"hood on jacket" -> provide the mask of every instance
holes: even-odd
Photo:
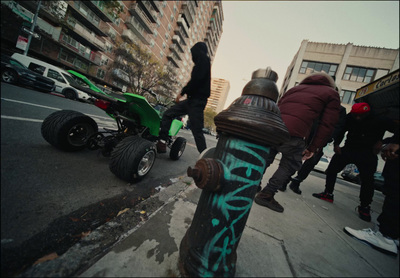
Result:
[[[201,55],[203,55],[207,56],[208,51],[207,46],[204,42],[197,42],[190,50],[192,55],[192,59],[194,63],[196,63],[198,59]]]
[[[336,87],[336,85],[334,80],[331,76],[324,72],[317,72],[311,74],[301,81],[300,84],[308,84],[321,85],[325,85],[333,88],[334,90]]]

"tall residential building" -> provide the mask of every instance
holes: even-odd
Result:
[[[230,87],[230,85],[229,81],[223,79],[213,78],[211,80],[211,93],[209,98],[207,104],[206,108],[209,108],[218,113],[223,110],[229,91]]]
[[[32,39],[28,55],[50,63],[66,69],[72,69],[85,75],[99,85],[110,87],[117,91],[131,91],[129,85],[131,81],[128,74],[124,70],[127,64],[126,58],[115,52],[118,47],[135,44],[139,44],[145,49],[151,52],[154,59],[158,60],[168,71],[172,72],[179,83],[179,88],[183,87],[189,79],[193,63],[191,57],[190,48],[198,41],[206,42],[211,60],[214,59],[222,32],[223,17],[222,1],[121,1],[117,0],[109,1],[40,1],[41,5],[38,16],[35,32],[41,35],[39,39]],[[23,31],[23,27],[30,29],[39,1],[1,1],[2,22],[1,35],[1,43],[2,53],[24,52],[15,46],[19,36],[27,37],[27,33]],[[117,14],[110,6],[110,2],[119,3],[122,11]],[[131,57],[133,62],[136,57]]]
[[[349,111],[354,102],[354,98],[357,89],[399,68],[399,49],[392,49],[362,46],[356,46],[351,43],[345,44],[336,44],[313,42],[307,40],[303,40],[299,49],[288,68],[280,92],[280,97],[289,89],[297,85],[310,73],[324,71],[330,75],[335,77],[340,93],[342,105]]]

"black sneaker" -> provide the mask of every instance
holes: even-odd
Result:
[[[323,193],[313,193],[312,196],[313,196],[320,199],[324,200],[328,202],[333,203],[334,198],[332,197],[335,195],[324,192],[321,192]]]
[[[275,200],[274,199],[274,194],[261,192],[258,192],[255,197],[255,202],[260,205],[263,206],[270,208],[272,210],[279,212],[283,212],[284,210],[284,208]]]
[[[358,205],[357,210],[359,214],[359,217],[363,220],[367,222],[371,222],[370,206],[362,207],[363,206],[359,206]]]
[[[294,192],[297,194],[301,195],[302,191],[299,189],[299,185],[301,185],[297,182],[293,181],[289,184],[289,188]]]

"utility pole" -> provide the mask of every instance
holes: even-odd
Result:
[[[32,33],[34,33],[34,29],[36,25],[37,20],[40,9],[41,4],[41,0],[39,0],[35,15],[34,16],[33,23],[32,23],[30,31],[31,31],[28,36],[28,42],[25,50],[24,51],[23,55],[25,55],[26,56],[28,52],[32,38]]]

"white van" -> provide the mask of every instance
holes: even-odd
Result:
[[[55,81],[55,91],[62,94],[67,98],[75,100],[77,99],[85,101],[88,101],[92,99],[92,97],[86,93],[73,87],[72,85],[78,85],[76,82],[68,72],[60,68],[55,66],[31,57],[26,56],[18,53],[14,53],[11,57],[18,61],[27,67],[31,70],[43,75]]]

